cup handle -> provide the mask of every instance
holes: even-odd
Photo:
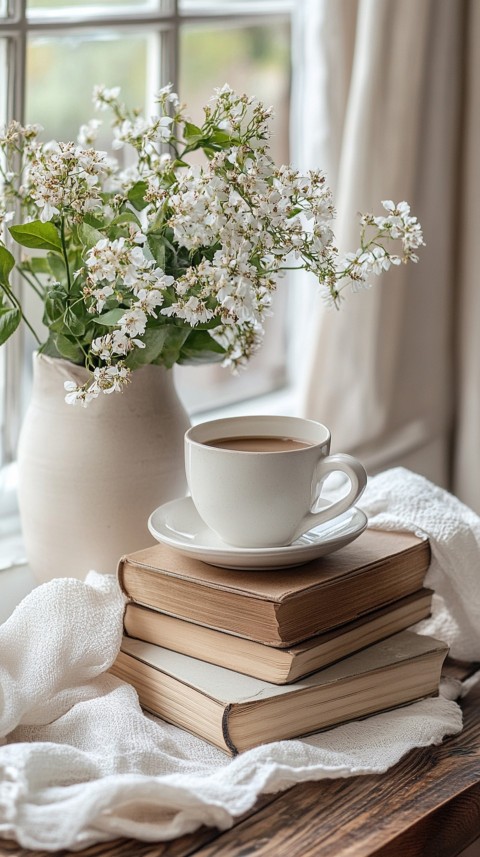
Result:
[[[315,475],[317,479],[316,492],[316,499],[320,496],[322,485],[327,476],[336,471],[340,471],[346,474],[350,482],[350,488],[346,495],[317,512],[310,512],[305,515],[296,530],[293,541],[313,527],[333,518],[350,508],[363,492],[367,483],[367,474],[363,465],[353,456],[343,453],[336,453],[322,458],[318,463]]]

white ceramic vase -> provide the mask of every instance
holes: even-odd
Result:
[[[175,390],[172,371],[151,364],[135,371],[124,392],[101,396],[84,408],[65,404],[63,381],[72,379],[83,384],[87,377],[86,370],[63,360],[35,354],[33,394],[22,428],[18,449],[19,503],[27,557],[34,575],[40,581],[66,576],[84,578],[90,569],[114,574],[120,555],[143,548],[153,542],[146,525],[149,514],[163,502],[186,494],[183,436],[190,423]]]

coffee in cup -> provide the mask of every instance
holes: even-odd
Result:
[[[367,477],[364,467],[356,458],[343,453],[330,454],[330,433],[327,427],[317,422],[296,417],[262,415],[227,418],[201,423],[189,429],[185,435],[185,460],[187,480],[193,502],[204,523],[224,541],[232,546],[256,549],[286,546],[310,529],[339,515],[353,505],[365,488]],[[325,478],[338,470],[348,477],[349,489],[339,500],[329,502],[320,496]]]

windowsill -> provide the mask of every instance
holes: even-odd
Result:
[[[7,620],[15,608],[32,590],[36,586],[36,582],[29,567],[26,565],[3,569],[0,572],[0,624]]]
[[[36,582],[26,560],[18,511],[11,507],[16,506],[15,487],[15,465],[10,465],[8,475],[8,494],[6,490],[2,498],[2,512],[7,503],[11,514],[2,514],[0,518],[0,624],[6,620],[20,602],[35,586]]]

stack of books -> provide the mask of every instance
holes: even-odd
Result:
[[[337,552],[297,568],[257,571],[224,569],[184,556],[162,544],[122,557],[118,571],[119,582],[127,597],[122,648],[111,671],[136,687],[143,708],[207,740],[232,755],[262,743],[306,735],[337,724],[395,707],[438,693],[441,668],[448,649],[443,642],[405,630],[430,614],[432,592],[422,586],[430,560],[429,542],[406,533],[366,530],[357,540]]]

